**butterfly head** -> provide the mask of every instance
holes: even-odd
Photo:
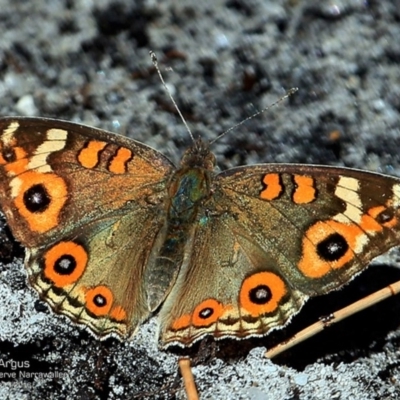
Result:
[[[210,143],[206,142],[200,138],[195,140],[194,144],[189,148],[185,152],[182,157],[181,162],[181,167],[198,168],[203,168],[210,171],[214,170],[216,164],[216,160],[214,154],[210,150]]]

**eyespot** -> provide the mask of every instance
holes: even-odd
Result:
[[[85,295],[86,305],[87,309],[95,315],[98,316],[104,316],[110,313],[113,303],[113,295],[110,289],[106,286],[98,286],[88,290]]]
[[[12,196],[14,199],[14,203],[18,211],[28,224],[30,229],[37,233],[43,233],[48,231],[58,225],[60,213],[68,197],[68,192],[65,180],[53,173],[39,173],[32,171],[28,171],[14,178],[10,183]]]
[[[249,313],[253,317],[274,312],[278,309],[279,304],[287,292],[287,288],[283,279],[273,272],[259,272],[245,279],[242,285],[239,298],[240,306]]]
[[[44,255],[44,274],[46,278],[52,281],[54,285],[60,288],[74,283],[82,276],[86,268],[88,260],[88,255],[86,250],[80,244],[70,241],[66,242],[60,242],[48,250]]]
[[[355,224],[347,224],[331,220],[325,221],[318,221],[307,230],[302,241],[302,256],[298,265],[299,270],[307,277],[317,279],[323,277],[331,272],[345,267],[350,261],[354,259],[355,254],[359,254],[368,242],[369,238],[361,227]],[[368,221],[360,223],[365,225],[373,223],[373,233],[379,228],[383,229],[369,216]]]
[[[208,299],[198,305],[195,309],[192,316],[192,322],[195,326],[200,327],[208,326],[215,322],[219,319],[223,312],[223,305],[219,302],[213,299]]]
[[[318,243],[316,247],[317,253],[321,259],[328,261],[335,261],[340,259],[349,250],[349,246],[346,240],[343,236],[338,233],[333,233]]]

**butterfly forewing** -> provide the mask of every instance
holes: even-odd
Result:
[[[107,132],[84,126],[56,120],[29,118],[2,118],[0,122],[0,187],[1,205],[15,236],[23,244],[29,246],[43,245],[59,236],[67,235],[72,231],[88,223],[128,208],[130,204],[138,202],[145,206],[163,202],[169,175],[174,166],[160,153],[138,142]]]
[[[399,243],[400,237],[400,180],[392,177],[350,169],[318,166],[284,165],[262,165],[235,169],[221,174],[221,188],[231,204],[239,210],[239,214],[247,217],[244,225],[250,227],[253,237],[265,250],[284,254],[288,261],[287,265],[280,267],[293,285],[310,295],[325,293],[344,284],[365,267],[371,260]]]

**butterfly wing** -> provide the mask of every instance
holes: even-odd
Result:
[[[68,316],[74,322],[83,325],[102,338],[115,334],[120,337],[129,338],[135,333],[137,327],[150,316],[155,307],[151,306],[148,301],[149,284],[146,273],[152,253],[157,252],[160,234],[163,224],[152,210],[139,208],[130,210],[128,214],[106,218],[88,225],[81,230],[50,245],[27,249],[25,261],[28,271],[30,284],[38,291],[42,299],[49,303],[54,311]],[[158,306],[173,283],[172,279],[163,287],[164,291],[153,302]]]
[[[215,178],[213,196],[205,206],[205,211],[200,217],[187,251],[189,260],[161,311],[161,342],[189,345],[208,333],[216,337],[233,337],[258,336],[285,325],[300,309],[308,297],[323,294],[339,288],[364,269],[371,260],[400,242],[400,179],[349,169],[327,167],[273,164],[238,168],[226,171]]]
[[[39,246],[52,240],[55,236],[66,235],[71,231],[92,221],[114,213],[118,214],[129,208],[132,202],[140,203],[145,207],[151,203],[161,202],[165,194],[166,179],[173,168],[172,164],[160,153],[143,144],[124,137],[81,125],[62,121],[38,118],[19,118],[0,118],[0,194],[2,209],[15,236],[25,246]]]
[[[113,134],[76,124],[56,120],[19,118],[0,118],[0,204],[14,235],[27,249],[25,262],[32,285],[55,311],[67,315],[77,322],[85,323],[96,333],[102,336],[112,333],[129,336],[140,322],[148,316],[150,311],[146,299],[146,282],[142,279],[153,252],[157,252],[165,219],[164,206],[168,178],[174,167],[162,154],[138,142]],[[159,302],[164,297],[161,292]]]

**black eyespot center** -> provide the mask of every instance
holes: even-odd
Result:
[[[16,161],[16,154],[14,149],[10,147],[5,147],[2,152],[2,156],[7,163],[11,163],[15,161]]]
[[[272,292],[269,286],[268,286],[264,284],[260,284],[249,291],[249,298],[252,303],[259,305],[264,305],[268,303],[272,298]]]
[[[98,307],[103,307],[107,305],[107,300],[104,296],[100,294],[96,294],[93,299],[93,303]]]
[[[45,212],[48,208],[51,202],[51,198],[48,192],[43,184],[35,184],[25,191],[23,197],[23,201],[25,206],[30,212],[35,213],[41,213]]]
[[[348,250],[349,246],[345,238],[341,234],[337,233],[333,233],[327,237],[317,244],[316,249],[317,253],[323,260],[328,261],[336,261],[343,257]]]
[[[394,217],[394,210],[390,208],[387,208],[378,214],[376,218],[377,222],[384,224],[391,221]]]
[[[210,307],[205,307],[207,308],[203,308],[198,314],[201,319],[206,319],[211,317],[214,313],[214,309]]]
[[[64,254],[58,258],[54,265],[54,271],[60,275],[71,275],[74,271],[77,266],[77,264],[76,260],[73,256],[68,254]]]

